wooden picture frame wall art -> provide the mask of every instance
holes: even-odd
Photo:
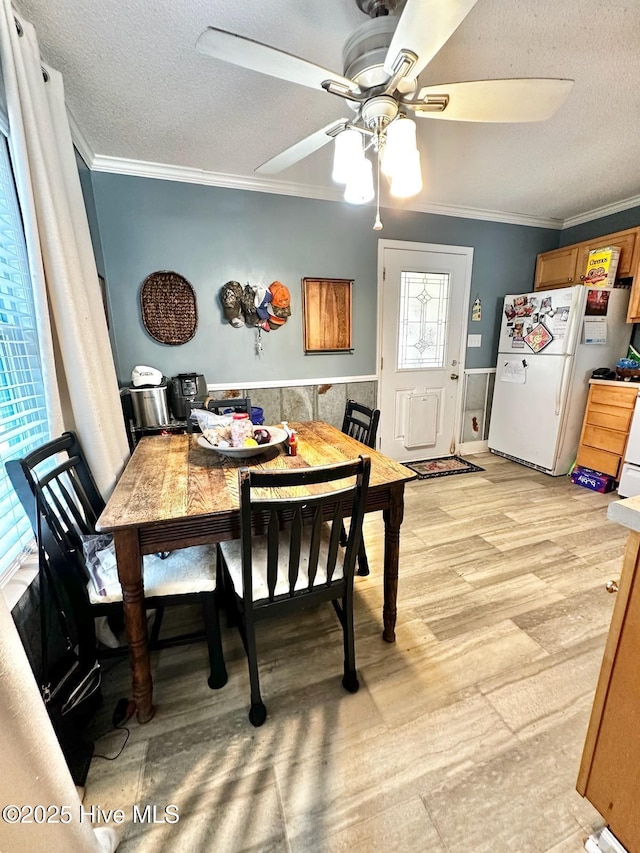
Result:
[[[345,279],[302,278],[304,354],[352,352],[352,290],[353,280]]]

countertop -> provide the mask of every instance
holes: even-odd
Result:
[[[589,380],[589,385],[617,385],[630,386],[634,387],[636,391],[640,393],[640,382],[627,382],[623,380],[614,379],[610,380],[604,379],[593,379],[593,378]]]
[[[640,532],[640,496],[636,496],[615,501],[609,504],[607,514],[608,519],[618,523],[634,531]]]

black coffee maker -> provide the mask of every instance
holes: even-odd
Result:
[[[208,394],[206,381],[204,375],[193,373],[182,373],[171,378],[168,384],[169,404],[173,417],[177,420],[185,420],[187,416],[187,403],[196,404],[204,402]]]

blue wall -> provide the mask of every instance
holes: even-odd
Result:
[[[387,209],[383,210],[384,232],[373,232],[374,208],[199,185],[93,172],[91,178],[108,290],[118,376],[127,382],[134,364],[151,364],[169,375],[191,370],[204,373],[208,382],[278,381],[364,375],[376,373],[377,238],[474,247],[471,302],[479,295],[482,301],[482,322],[469,324],[469,333],[482,333],[484,346],[467,352],[467,367],[495,366],[500,303],[504,294],[532,290],[536,254],[558,246],[558,232],[553,230]],[[354,278],[354,350],[353,354],[303,355],[300,281],[304,277]],[[190,280],[198,297],[199,327],[193,340],[176,348],[157,343],[145,331],[140,317],[139,292],[141,283],[152,271],[172,269]],[[254,284],[278,279],[290,287],[293,315],[281,329],[263,335],[263,356],[255,354],[255,331],[233,328],[223,319],[217,296],[221,285],[231,279]]]
[[[75,155],[84,202],[86,210],[89,228],[94,249],[97,270],[100,275],[104,275],[104,261],[101,244],[94,197],[93,192],[91,173],[85,162],[76,150]]]
[[[638,226],[640,222],[640,207],[635,207],[598,219],[589,221],[566,229],[560,233],[560,241],[559,246],[566,246],[596,237]]]

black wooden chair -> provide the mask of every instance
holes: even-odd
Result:
[[[371,409],[352,400],[347,400],[342,427],[342,432],[359,441],[368,447],[375,449],[375,445],[380,414],[380,409]],[[358,554],[358,576],[366,576],[370,573],[364,538],[362,539]],[[342,530],[341,545],[346,545],[347,535],[343,524]]]
[[[100,616],[122,617],[122,591],[116,577],[104,582],[101,595],[85,558],[87,546],[96,544],[95,524],[104,507],[104,502],[98,490],[77,438],[73,432],[66,432],[22,458],[5,463],[7,472],[37,536],[38,524],[36,504],[40,507],[41,538],[54,578],[60,583],[71,606],[78,628],[79,644],[88,656],[108,657],[125,652],[127,647],[115,650],[97,648],[94,618]],[[157,610],[149,648],[159,648],[207,639],[211,669],[208,683],[211,688],[222,687],[227,679],[222,653],[216,599],[216,563],[214,546],[198,546],[169,554],[144,556],[145,607]],[[201,603],[206,630],[161,640],[159,634],[164,606]],[[111,542],[109,535],[102,535],[103,545]]]
[[[188,434],[193,433],[194,429],[198,430],[197,424],[194,423],[191,417],[191,412],[195,409],[204,409],[221,415],[225,410],[230,408],[235,412],[246,412],[251,418],[251,401],[249,397],[244,398],[238,398],[216,399],[207,398],[202,404],[189,401],[186,402],[186,430]]]
[[[342,432],[357,440],[371,448],[375,448],[380,413],[380,409],[371,409],[352,400],[347,400],[342,427]]]
[[[241,525],[241,539],[220,543],[218,547],[221,574],[228,602],[235,606],[238,624],[248,658],[251,693],[250,723],[261,726],[268,715],[260,692],[255,630],[255,623],[263,619],[283,615],[327,601],[332,602],[343,629],[344,657],[343,685],[348,692],[356,692],[359,687],[356,670],[353,617],[353,578],[355,559],[359,547],[370,468],[369,456],[361,456],[358,460],[321,467],[295,470],[263,471],[245,468],[239,470]],[[352,515],[346,550],[340,551],[339,544],[342,517]],[[318,490],[320,484],[334,484],[340,480],[347,480],[338,488]]]

